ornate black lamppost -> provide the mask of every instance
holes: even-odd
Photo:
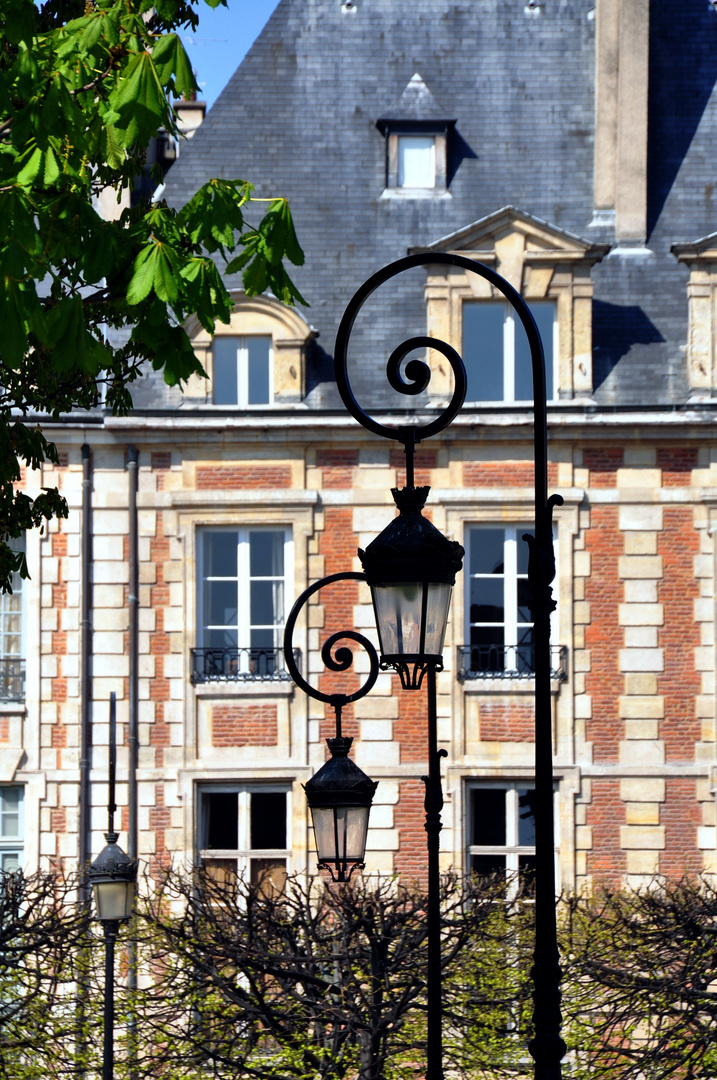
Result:
[[[112,1080],[114,1063],[114,952],[120,924],[131,918],[134,899],[137,870],[137,862],[129,858],[117,844],[118,833],[114,831],[116,751],[116,695],[112,691],[110,699],[108,830],[105,834],[106,846],[90,866],[88,874],[93,890],[97,917],[103,925],[105,940],[105,976],[102,1080]]]
[[[524,537],[530,548],[528,573],[535,638],[535,786],[536,854],[535,881],[536,935],[534,958],[534,1036],[530,1044],[537,1080],[560,1080],[565,1045],[560,1035],[560,973],[556,931],[552,746],[550,687],[550,616],[555,607],[551,585],[555,572],[551,511],[564,500],[558,495],[547,495],[547,410],[545,365],[541,339],[529,308],[513,287],[494,270],[465,257],[446,253],[416,254],[392,263],[366,281],[351,299],[339,327],[335,352],[335,370],[338,389],[349,412],[370,432],[401,442],[406,453],[406,487],[393,493],[400,515],[359,555],[366,574],[339,574],[315,584],[297,601],[286,627],[285,656],[293,678],[312,696],[328,701],[305,683],[293,662],[292,635],[298,610],[314,591],[339,579],[366,580],[371,587],[381,651],[380,668],[395,668],[405,689],[419,690],[426,675],[429,776],[422,778],[426,786],[425,808],[428,839],[428,1001],[427,1080],[442,1080],[439,872],[439,838],[443,800],[439,760],[446,752],[437,748],[436,673],[443,668],[442,652],[452,585],[462,562],[463,549],[440,534],[420,513],[430,489],[414,486],[414,453],[416,444],[447,428],[465,401],[467,382],[463,360],[451,346],[437,338],[421,336],[408,339],[394,350],[387,363],[387,379],[395,391],[413,396],[426,391],[432,374],[426,362],[411,359],[401,373],[401,363],[416,349],[429,348],[444,355],[453,370],[454,390],[451,399],[432,422],[388,427],[368,415],[356,401],[348,378],[347,355],[349,338],[360,308],[376,289],[401,272],[430,263],[460,267],[487,280],[510,304],[526,332],[531,355],[534,395],[535,532]],[[332,636],[321,649],[324,663],[333,670],[346,670],[351,662],[350,649],[339,650],[333,659],[330,652],[337,640],[347,638],[360,642],[372,658],[370,677],[356,694],[341,699],[344,704],[369,692],[376,678],[373,646],[352,630]]]

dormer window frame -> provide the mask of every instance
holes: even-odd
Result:
[[[386,138],[386,190],[394,193],[399,191],[407,194],[431,192],[437,194],[444,194],[447,190],[447,167],[448,137],[454,121],[407,121],[383,119],[376,123]],[[400,138],[407,136],[428,136],[433,138],[434,148],[434,183],[429,187],[412,187],[400,184],[399,167]]]

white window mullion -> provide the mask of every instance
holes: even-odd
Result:
[[[504,375],[504,401],[513,401],[515,396],[515,319],[512,313],[512,309],[506,304],[506,312],[503,335],[504,345],[503,367]]]
[[[242,408],[246,408],[248,400],[248,351],[246,339],[240,336],[237,341],[237,404]]]
[[[516,575],[517,567],[516,530],[512,528],[506,528],[504,547],[504,602],[505,666],[506,670],[517,670],[517,622],[516,618],[517,606],[517,584]]]
[[[237,593],[237,599],[238,641],[240,649],[248,649],[251,643],[251,593],[250,570],[250,551],[248,531],[242,528],[238,533],[237,540],[238,544],[237,561],[238,570]],[[250,671],[250,657],[248,653],[240,653],[242,670]]]

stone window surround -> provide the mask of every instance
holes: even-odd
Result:
[[[305,396],[306,348],[316,334],[298,312],[267,296],[248,297],[242,290],[231,290],[234,308],[228,325],[217,321],[214,336],[246,337],[255,336],[271,336],[271,382],[274,405],[295,405],[301,403]],[[240,406],[214,405],[212,399],[212,338],[193,315],[185,324],[195,352],[209,379],[194,376],[188,381],[185,397],[186,404],[206,406],[223,410],[241,408]]]
[[[197,784],[195,803],[196,820],[194,833],[197,853],[202,861],[216,858],[223,860],[235,859],[240,874],[249,870],[252,858],[277,858],[284,861],[287,871],[290,867],[292,855],[291,845],[292,805],[292,786],[290,782],[253,780],[249,781],[204,782]],[[286,801],[286,849],[253,849],[251,844],[250,827],[250,803],[253,793],[284,793]],[[238,804],[238,844],[236,849],[214,852],[200,847],[206,822],[202,795],[213,793],[237,794]]]
[[[694,396],[712,397],[717,389],[717,232],[690,243],[676,243],[671,246],[671,253],[690,270],[687,286],[688,312],[687,364],[688,382]]]
[[[199,618],[198,603],[197,541],[200,529],[228,527],[271,527],[291,530],[293,542],[293,568],[287,580],[287,605],[289,609],[308,581],[308,542],[314,531],[314,512],[313,499],[307,501],[303,492],[288,491],[274,493],[273,498],[265,492],[212,491],[210,502],[205,492],[192,492],[193,500],[181,499],[184,504],[179,512],[178,533],[184,549],[184,626],[188,628],[184,654],[186,686],[190,688],[187,698],[188,718],[192,733],[189,745],[196,745],[196,699],[251,697],[286,699],[293,695],[293,682],[254,683],[250,680],[217,684],[202,684],[192,687],[190,681],[190,646],[194,645]],[[283,746],[297,746],[298,731],[292,734],[282,718],[289,714],[279,709],[279,743]],[[305,663],[307,654],[306,633],[299,628],[294,639]]]
[[[527,302],[551,300],[555,303],[558,328],[554,376],[558,399],[590,399],[593,388],[592,363],[592,266],[607,253],[610,245],[587,242],[509,206],[423,249],[426,255],[427,279],[425,289],[428,334],[446,341],[460,352],[462,345],[462,305],[465,300],[504,300],[503,295],[486,280],[461,268],[430,263],[430,251],[451,252],[485,264],[504,276]],[[449,395],[449,367],[441,354],[434,354],[430,361],[434,373],[430,388],[432,395],[439,400]]]

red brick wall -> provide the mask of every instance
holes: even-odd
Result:
[[[403,876],[406,882],[417,882],[425,888],[427,881],[427,855],[424,806],[425,790],[424,784],[418,779],[407,779],[399,781],[399,799],[394,809],[394,825],[399,834],[399,849],[395,854],[394,865],[395,871]]]
[[[325,529],[320,535],[319,551],[325,558],[325,576],[351,570],[358,546],[358,538],[353,530],[353,511],[349,508],[327,508],[325,512]],[[358,600],[358,584],[352,580],[337,583],[322,589],[317,600],[324,606],[325,618],[324,627],[318,634],[321,646],[334,632],[354,630],[354,606]],[[359,687],[359,679],[350,667],[346,672],[333,672],[324,668],[318,684],[321,691],[328,694],[351,694]],[[343,710],[343,734],[354,737],[358,734],[354,719],[353,704]],[[321,738],[332,737],[335,733],[334,710],[327,704],[325,718],[321,725]],[[360,648],[349,641],[338,642],[337,648],[348,647],[355,651]]]
[[[150,639],[150,653],[154,658],[154,676],[150,681],[150,699],[155,705],[154,721],[150,728],[150,745],[155,748],[155,767],[160,768],[164,763],[164,748],[170,746],[170,727],[165,721],[164,706],[170,699],[170,684],[164,673],[164,658],[170,654],[170,639],[164,628],[164,610],[170,603],[169,585],[164,580],[164,562],[169,560],[169,540],[163,535],[163,514],[157,513],[156,536],[150,540],[150,559],[155,564],[156,572],[155,584],[150,588],[150,604],[155,612],[155,630]]]
[[[595,761],[616,761],[618,757],[618,744],[622,736],[623,725],[619,717],[619,697],[623,689],[623,678],[619,670],[619,650],[623,646],[624,634],[619,622],[619,605],[623,598],[623,585],[619,578],[619,560],[623,547],[623,539],[618,527],[618,510],[614,507],[592,506],[591,511],[591,527],[586,533],[586,549],[591,553],[591,576],[586,579],[585,596],[591,607],[591,623],[586,628],[586,646],[591,652],[591,671],[586,674],[586,693],[592,696],[592,718],[587,723],[587,739],[594,744]]]
[[[201,489],[249,489],[264,488],[268,489],[287,488],[291,486],[291,467],[287,465],[257,466],[225,466],[217,464],[210,466],[199,466],[196,471],[196,488]]]
[[[616,779],[593,778],[592,783],[592,800],[587,809],[587,824],[592,827],[593,848],[588,854],[588,873],[593,875],[596,884],[621,885],[621,876],[626,870],[626,857],[620,846],[620,826],[625,825],[625,816],[624,805],[620,798],[620,782]]]
[[[52,681],[52,700],[58,704],[57,723],[51,728],[51,745],[57,749],[57,768],[62,768],[62,748],[67,745],[67,732],[63,722],[61,704],[67,700],[68,692],[63,659],[67,654],[67,637],[64,631],[59,630],[52,633],[52,652],[58,659],[57,675]],[[62,613],[67,607],[68,588],[63,576],[62,562],[58,561],[57,583],[52,586],[53,607],[57,613],[58,625],[61,625]],[[66,533],[59,531],[51,536],[51,556],[60,560],[66,557],[68,548]]]
[[[427,741],[428,736],[427,719],[427,693],[425,684],[420,690],[403,690],[398,675],[392,675],[392,696],[398,699],[399,714],[393,725],[393,735],[400,745],[400,760],[402,762],[428,762]]]
[[[431,470],[437,467],[437,452],[433,449],[429,449],[418,446],[415,451],[414,462],[414,481],[416,486],[431,485]],[[397,469],[397,484],[399,488],[405,486],[405,478],[406,458],[404,450],[401,448],[391,447],[389,461],[391,467]]]
[[[535,715],[534,703],[531,697],[526,700],[506,700],[502,698],[491,700],[487,697],[481,701],[479,713],[479,725],[481,741],[534,742],[535,732]]]
[[[0,716],[0,743],[9,743],[9,718],[6,716]]]
[[[252,704],[213,705],[212,710],[212,746],[217,747],[262,746],[275,746],[278,741],[277,718],[277,706],[273,704]]]
[[[664,672],[658,677],[658,691],[665,697],[665,718],[661,726],[661,736],[665,742],[666,759],[674,761],[694,761],[695,745],[701,738],[701,725],[696,713],[695,700],[701,689],[701,675],[695,668],[694,649],[701,643],[700,628],[694,617],[694,600],[700,596],[699,582],[694,575],[694,557],[700,550],[699,532],[694,528],[693,508],[687,507],[665,507],[663,513],[663,530],[658,535],[658,553],[663,559],[663,578],[658,587],[658,600],[664,604],[664,626],[658,630],[658,643],[664,650]]]
[[[694,875],[702,870],[702,855],[697,847],[698,835],[698,827],[701,823],[700,807],[696,797],[696,784],[694,778],[666,778],[666,800],[661,809],[660,821],[665,828],[665,848],[660,857],[660,873],[677,880],[687,874]]]
[[[697,468],[697,447],[658,447],[657,452],[657,465],[662,471],[662,484],[667,487],[674,486],[689,486],[691,482],[691,470]]]
[[[583,464],[589,471],[589,487],[616,487],[616,471],[623,466],[624,450],[619,447],[601,447],[586,447],[583,452]]]
[[[358,464],[358,451],[350,449],[318,449],[316,459],[317,467],[322,468],[322,487],[327,488],[336,488],[347,489],[352,486],[353,470]]]

